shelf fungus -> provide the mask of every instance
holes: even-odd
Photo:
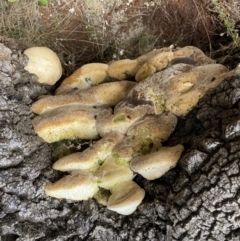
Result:
[[[96,139],[100,137],[97,131],[96,124],[97,118],[101,116],[111,115],[111,107],[99,107],[97,108],[78,105],[73,105],[65,107],[59,107],[51,111],[48,111],[34,118],[32,122],[34,127],[35,132],[43,139],[47,142],[50,143],[58,141],[65,139],[74,139],[78,138],[85,139]]]
[[[90,87],[101,83],[107,81],[107,74],[106,72],[108,68],[108,64],[96,63],[91,63],[89,64],[83,65],[83,66],[76,70],[73,74],[68,77],[64,79],[60,86],[56,91],[56,94],[61,94],[70,90],[74,88],[77,89],[81,89],[81,90],[90,88]]]
[[[85,171],[78,171],[77,173],[70,175],[66,176],[54,183],[48,183],[45,187],[45,191],[47,195],[57,198],[65,198],[73,200],[88,200],[88,199],[93,197],[97,192],[99,188],[97,183],[93,176],[89,173]]]
[[[165,174],[168,170],[176,166],[177,162],[179,159],[184,149],[184,148],[181,144],[171,147],[163,147],[158,150],[158,151],[150,153],[145,155],[139,156],[132,158],[131,163],[131,168],[134,172],[138,173],[148,180],[153,180],[158,178]]]
[[[123,139],[123,135],[117,132],[113,132],[98,141],[97,141],[90,147],[81,152],[74,153],[70,155],[62,157],[57,161],[53,164],[53,169],[61,171],[66,171],[70,172],[76,170],[91,170],[91,171],[95,170],[102,165],[102,164],[109,155],[111,155],[113,147]]]
[[[204,95],[209,88],[213,88],[220,84],[230,72],[223,65],[217,64],[200,50],[192,46],[182,48],[176,48],[172,47],[154,50],[133,60],[125,59],[106,64],[95,63],[82,66],[69,77],[65,79],[56,91],[56,95],[46,96],[36,101],[32,106],[32,111],[38,115],[32,121],[35,132],[47,142],[53,142],[65,139],[95,139],[96,141],[85,150],[61,158],[53,164],[53,168],[60,171],[66,171],[70,173],[55,183],[48,183],[45,188],[46,194],[53,197],[70,199],[79,201],[94,198],[109,209],[123,215],[129,215],[135,211],[144,198],[145,191],[134,182],[134,177],[138,174],[149,180],[153,180],[159,178],[172,168],[176,166],[184,150],[181,144],[169,147],[164,144],[177,126],[177,116],[186,116]]]
[[[134,212],[139,204],[141,203],[145,195],[145,191],[133,181],[127,181],[118,185],[112,190],[112,194],[109,199],[107,203],[107,208],[120,214],[124,215],[128,215]]]
[[[31,73],[36,75],[40,84],[54,85],[61,77],[62,75],[62,66],[57,54],[50,49],[46,47],[32,47],[25,50],[24,53],[28,58],[28,61],[26,66],[25,67],[26,70]]]
[[[34,103],[31,108],[33,112],[37,114],[41,114],[48,110],[52,110],[58,107],[73,105],[94,106],[102,106],[104,105],[113,107],[121,100],[125,98],[127,94],[133,87],[135,83],[131,81],[121,81],[117,82],[112,82],[100,84],[92,87],[92,88],[85,90],[74,90],[66,92],[64,94],[52,96],[53,95],[42,96],[39,100]]]

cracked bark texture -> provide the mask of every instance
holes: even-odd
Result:
[[[238,161],[240,154],[240,116],[239,112],[240,84],[240,73],[238,72],[231,78],[227,79],[224,84],[211,91],[200,101],[198,106],[185,118],[180,119],[176,130],[166,145],[181,143],[187,148],[177,167],[173,169],[161,178],[150,182],[138,176],[134,180],[146,190],[146,196],[136,212],[129,216],[123,216],[109,210],[93,200],[78,202],[59,200],[48,197],[44,194],[43,188],[46,182],[58,180],[62,174],[52,170],[52,149],[38,138],[34,132],[30,121],[34,116],[31,112],[29,107],[37,97],[50,91],[47,87],[36,84],[34,76],[29,75],[23,68],[26,60],[22,54],[21,48],[12,41],[0,38],[0,63],[0,191],[0,241],[15,240],[61,241],[68,240],[72,241],[91,240],[127,241],[146,240],[153,241],[176,240],[237,240],[240,228],[239,209],[239,166]]]
[[[179,163],[178,176],[169,193],[167,203],[167,214],[169,218],[167,229],[166,240],[170,241],[179,240],[206,240],[210,241],[217,240],[225,241],[230,240],[239,240],[240,234],[240,172],[239,167],[240,147],[240,71],[239,68],[233,76],[225,80],[223,84],[216,88],[209,91],[199,102],[197,107],[183,119],[179,120],[177,129],[175,131],[173,136],[168,140],[168,144],[181,143],[187,148]]]

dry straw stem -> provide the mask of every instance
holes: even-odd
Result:
[[[165,44],[176,44],[182,46],[190,45],[194,45],[200,48],[205,48],[209,45],[211,41],[212,33],[216,31],[217,27],[216,25],[216,21],[211,15],[208,11],[204,1],[200,0],[181,0],[177,1],[173,0],[162,0],[160,7],[155,7],[155,11],[151,17],[145,20],[148,22],[150,28],[154,30],[154,35],[159,37]]]
[[[32,39],[34,39],[37,35],[38,28],[37,30],[38,23],[37,25],[38,15],[38,7],[36,1],[22,0],[14,3],[9,3],[6,1],[0,1],[0,17],[1,15],[0,27],[1,35],[6,35],[13,38],[18,39],[22,39],[28,46],[28,41],[36,41]]]
[[[75,0],[51,0],[48,7],[39,6],[37,0],[20,0],[14,3],[9,3],[5,0],[0,2],[0,34],[17,39],[27,47],[36,46],[46,46],[54,50],[59,56],[65,70],[65,76],[69,75],[77,68],[84,64],[92,62],[99,62],[106,63],[114,59],[134,58],[154,48],[159,48],[173,44],[180,46],[193,45],[207,52],[211,48],[213,37],[219,36],[219,29],[223,29],[225,23],[231,23],[228,32],[233,33],[232,26],[240,19],[239,14],[240,7],[237,0],[231,0],[227,1],[219,0],[214,0],[225,15],[227,22],[219,19],[219,12],[213,4],[211,0],[153,0],[104,0],[100,1],[94,0],[87,0],[83,1]]]

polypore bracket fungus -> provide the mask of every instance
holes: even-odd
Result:
[[[132,181],[137,173],[149,180],[159,178],[176,165],[184,149],[181,144],[171,147],[163,146],[162,142],[166,142],[177,124],[177,116],[185,116],[197,103],[209,88],[215,87],[221,83],[229,73],[226,67],[215,63],[200,50],[191,46],[181,48],[166,48],[152,51],[134,60],[119,60],[108,65],[95,63],[83,66],[63,82],[57,91],[57,95],[44,97],[32,105],[32,110],[39,115],[33,119],[33,126],[38,135],[48,142],[53,142],[58,140],[79,138],[86,139],[99,139],[84,151],[66,156],[54,163],[53,168],[57,170],[70,172],[70,174],[56,182],[47,184],[45,188],[46,194],[58,198],[65,198],[75,200],[85,200],[89,198],[95,198],[109,209],[124,215],[132,214],[144,198],[145,191]],[[133,76],[139,83],[133,82]]]
[[[108,64],[96,63],[91,63],[82,66],[78,69],[71,75],[63,80],[63,81],[60,86],[56,91],[56,94],[61,94],[70,90],[74,88],[79,89],[81,90],[90,88],[92,86],[99,84],[108,80],[108,77],[106,72],[108,68]]]
[[[113,107],[120,101],[125,98],[130,90],[135,86],[135,82],[131,81],[121,81],[117,82],[112,82],[104,83],[94,86],[90,89],[78,90],[72,90],[63,94],[54,96],[52,95],[43,96],[32,105],[31,108],[32,111],[37,114],[41,114],[47,111],[52,110],[59,107],[74,105],[80,105],[92,107],[93,106],[102,106],[104,105]]]
[[[26,70],[31,73],[36,75],[38,78],[38,82],[42,84],[54,85],[60,78],[62,75],[62,66],[57,54],[50,49],[46,47],[32,47],[25,50],[24,53],[28,58],[28,61],[26,66],[25,67]]]
[[[130,168],[128,163],[122,162],[117,162],[114,157],[110,156],[105,160],[105,161],[101,167],[94,173],[96,178],[98,182],[99,187],[109,190],[113,189],[114,187],[115,186],[123,182],[129,181],[133,179],[134,175]]]
[[[93,171],[100,167],[100,166],[112,152],[113,147],[122,140],[123,136],[119,133],[115,132],[113,132],[98,141],[97,141],[90,147],[81,152],[74,153],[70,155],[62,157],[57,161],[53,164],[53,169],[61,171],[67,171],[69,172],[79,170],[89,170]]]
[[[185,148],[181,145],[177,145],[173,147],[163,147],[159,150],[156,152],[151,153],[146,155],[134,157],[131,161],[131,168],[134,172],[138,173],[148,180],[154,180],[164,175],[167,171],[176,166],[177,163],[184,149]]]
[[[41,115],[34,118],[32,122],[35,132],[44,140],[49,143],[59,141],[65,139],[75,139],[79,138],[84,139],[95,139],[99,138],[99,136],[96,127],[96,121],[98,117],[102,116],[106,116],[110,115],[112,111],[110,107],[106,107],[101,106],[97,108],[93,107],[89,107],[78,105],[71,105],[66,108],[64,107],[59,107],[51,111],[47,111]]]
[[[133,181],[128,181],[120,184],[114,187],[113,191],[112,189],[112,194],[109,199],[107,203],[107,208],[118,213],[123,215],[127,215],[131,214],[135,211],[137,207],[142,201],[145,195],[145,191]]]
[[[45,191],[47,195],[57,198],[63,198],[67,199],[80,201],[81,200],[86,200],[93,197],[98,191],[98,185],[96,181],[92,175],[89,172],[85,171],[78,171],[77,173],[70,175],[66,176],[54,183],[48,183],[45,187]]]

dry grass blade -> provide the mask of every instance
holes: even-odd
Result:
[[[219,37],[221,33],[233,33],[235,24],[240,20],[239,14],[240,6],[238,0],[215,0],[215,7],[212,0],[181,0],[177,1],[173,0],[106,0],[98,1],[88,0],[84,1],[72,0],[51,0],[48,7],[39,6],[37,0],[20,0],[14,3],[10,3],[6,0],[0,2],[0,35],[4,35],[16,39],[27,47],[40,45],[49,47],[55,51],[59,56],[63,64],[65,71],[65,75],[70,75],[77,67],[90,62],[108,62],[114,60],[126,58],[134,58],[149,51],[154,48],[159,48],[173,44],[180,46],[193,45],[207,52],[220,47],[219,42],[227,38],[224,45],[228,44],[233,40],[228,38],[226,34],[223,38]],[[220,19],[219,9],[223,12],[226,19]],[[231,31],[227,28],[231,25]]]

